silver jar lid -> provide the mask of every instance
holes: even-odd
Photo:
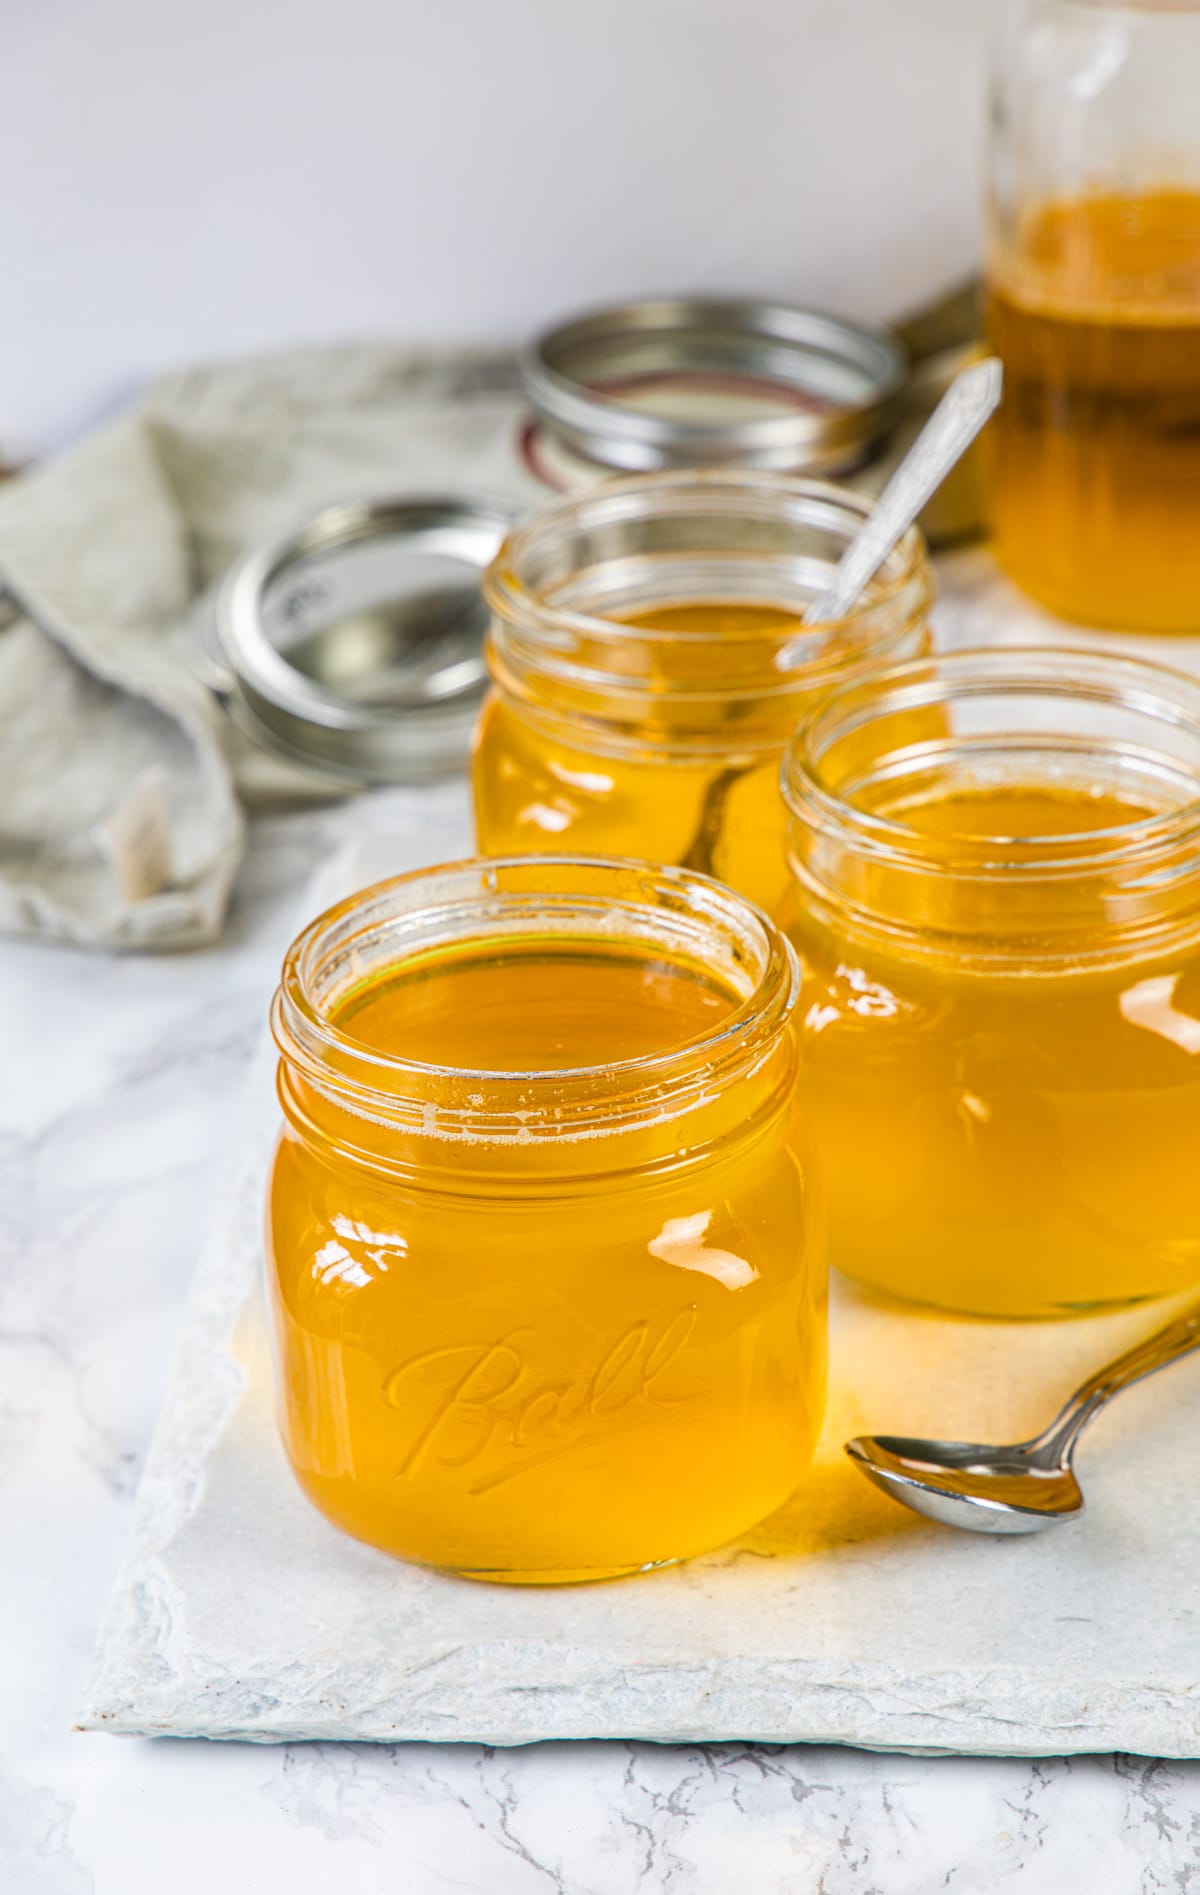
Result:
[[[212,679],[225,693],[232,714],[252,738],[294,761],[356,782],[404,783],[436,776],[462,762],[486,682],[482,645],[489,619],[478,581],[518,515],[506,503],[448,497],[385,497],[330,506],[291,532],[243,556],[231,569],[217,597],[215,624],[221,664]]]
[[[802,307],[753,301],[684,299],[635,302],[586,315],[546,332],[522,354],[521,373],[527,396],[542,421],[565,448],[603,466],[635,471],[706,465],[817,472],[848,468],[864,457],[890,424],[907,369],[906,351],[895,337]]]

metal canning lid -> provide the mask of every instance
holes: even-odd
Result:
[[[682,299],[631,303],[581,317],[544,333],[521,357],[521,374],[528,398],[544,423],[566,448],[604,465],[638,472],[667,467],[717,465],[822,473],[854,465],[889,427],[908,367],[905,349],[894,336],[802,307],[753,301]]]
[[[297,529],[242,557],[230,571],[217,599],[216,626],[230,711],[251,736],[294,761],[358,782],[412,782],[440,774],[462,762],[487,679],[482,652],[488,617],[478,582],[518,515],[506,503],[455,497],[385,497],[329,506]]]

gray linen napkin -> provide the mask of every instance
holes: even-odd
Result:
[[[546,496],[514,452],[521,407],[510,360],[496,355],[414,352],[369,347],[310,350],[176,376],[157,385],[137,408],[53,461],[0,486],[0,930],[110,949],[166,949],[198,945],[218,935],[243,849],[243,803],[334,793],[327,784],[252,750],[201,681],[195,663],[195,618],[234,556],[330,502],[377,493],[465,491],[531,503]]]

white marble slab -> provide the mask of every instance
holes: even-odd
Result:
[[[871,1428],[1014,1440],[1042,1421],[1082,1372],[1158,1321],[1158,1311],[1055,1325],[978,1325],[895,1313],[843,1289],[834,1301],[833,1396],[817,1464],[790,1504],[737,1547],[689,1565],[615,1584],[550,1591],[486,1588],[403,1565],[343,1537],[294,1488],[273,1429],[260,1281],[260,1197],[274,1111],[261,1059],[246,1125],[193,1291],[180,1361],[170,1384],[141,1486],[128,1563],[106,1622],[82,1720],[86,1729],[247,1739],[438,1739],[509,1745],[547,1738],[745,1739],[1016,1756],[1117,1750],[1200,1758],[1200,1514],[1193,1505],[1200,1363],[1183,1365],[1125,1396],[1094,1429],[1079,1459],[1090,1506],[1083,1519],[1039,1539],[990,1541],[937,1529],[896,1507],[865,1484],[840,1453],[845,1436]],[[361,844],[320,878],[309,909],[380,870],[447,854],[459,839],[436,830]]]

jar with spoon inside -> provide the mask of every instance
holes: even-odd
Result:
[[[640,476],[592,490],[545,510],[511,533],[484,579],[492,620],[487,658],[493,685],[474,742],[473,786],[478,843],[484,854],[561,848],[655,860],[713,874],[772,912],[785,892],[784,811],[777,787],[780,758],[797,722],[837,687],[871,667],[927,651],[934,578],[920,533],[909,529],[846,617],[827,624],[805,624],[803,614],[872,510],[868,501],[829,482],[767,475],[688,472]]]

